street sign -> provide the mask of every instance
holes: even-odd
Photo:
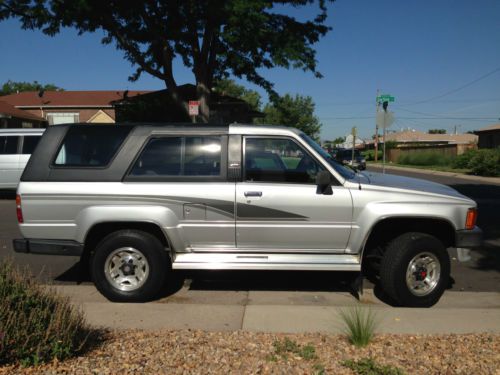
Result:
[[[376,122],[376,123],[379,127],[380,128],[387,128],[391,126],[394,122],[394,113],[389,111],[390,112],[381,111],[377,113]]]
[[[189,109],[189,115],[192,116],[197,116],[199,113],[199,108],[200,102],[198,101],[189,101],[188,105]]]
[[[395,101],[395,97],[388,94],[382,94],[384,95],[380,95],[377,97],[377,101],[378,103],[389,102],[393,102]]]

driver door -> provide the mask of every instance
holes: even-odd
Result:
[[[292,138],[280,137],[257,137],[249,136],[244,138],[244,164],[243,181],[236,184],[236,240],[238,249],[244,251],[272,250],[278,252],[307,252],[340,253],[345,251],[351,228],[352,210],[352,202],[350,192],[342,186],[333,186],[333,195],[317,194],[315,181],[317,172],[326,169]]]

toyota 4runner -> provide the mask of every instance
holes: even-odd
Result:
[[[35,254],[78,255],[89,264],[91,276],[98,290],[111,301],[143,301],[153,299],[164,286],[168,275],[178,269],[213,270],[287,270],[358,271],[377,281],[387,296],[402,306],[431,306],[437,302],[449,283],[450,263],[447,247],[468,248],[480,245],[481,231],[475,225],[477,213],[475,202],[446,186],[421,180],[374,173],[356,173],[333,160],[321,147],[305,134],[292,128],[263,126],[159,125],[68,125],[48,127],[22,175],[16,201],[19,226],[24,239],[13,240],[15,251]]]

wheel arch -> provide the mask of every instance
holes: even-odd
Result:
[[[364,242],[361,252],[361,261],[363,265],[366,256],[374,249],[385,244],[404,233],[409,232],[418,232],[428,234],[433,236],[440,240],[446,248],[454,246],[455,242],[455,227],[451,222],[443,218],[415,217],[392,217],[379,220],[371,229]]]

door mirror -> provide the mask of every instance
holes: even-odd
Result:
[[[332,179],[330,173],[327,171],[321,171],[317,174],[316,179],[317,189],[316,193],[319,194],[328,195],[332,195],[333,193],[332,189],[331,184]]]

